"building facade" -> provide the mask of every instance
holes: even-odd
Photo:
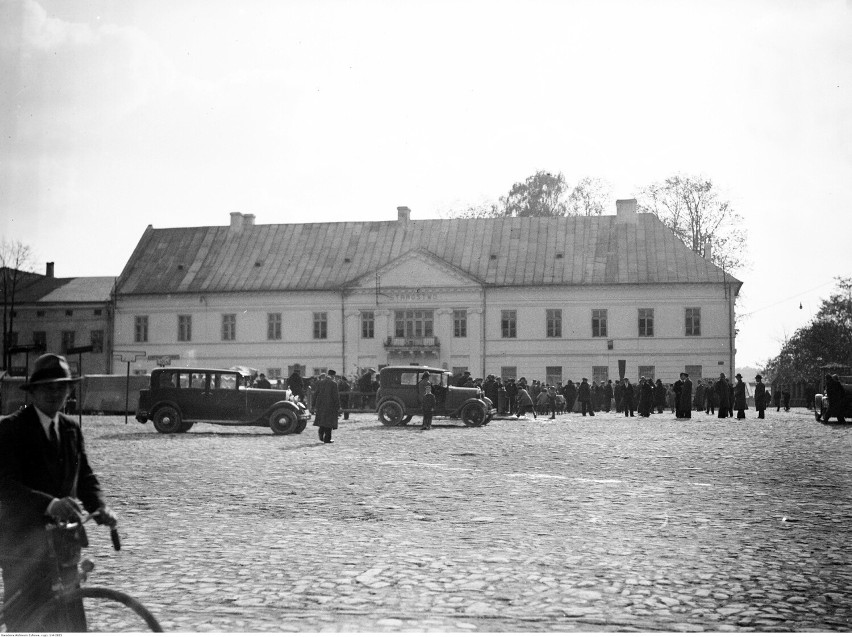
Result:
[[[617,216],[546,219],[534,218],[411,221],[408,208],[398,208],[398,220],[386,222],[255,225],[253,215],[231,214],[231,226],[146,230],[115,287],[115,353],[126,352],[136,374],[173,361],[192,366],[250,366],[274,378],[285,378],[297,366],[308,376],[333,368],[353,378],[366,369],[402,362],[442,366],[448,370],[550,381],[648,376],[673,381],[685,369],[694,378],[731,374],[734,367],[733,303],[741,283],[687,248],[652,215],[635,213],[635,200],[619,201]]]

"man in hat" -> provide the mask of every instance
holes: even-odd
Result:
[[[52,597],[52,579],[55,566],[48,551],[45,524],[49,518],[65,521],[80,520],[84,513],[79,503],[102,524],[116,525],[116,518],[106,504],[99,482],[88,461],[80,427],[74,420],[61,413],[78,378],[73,378],[65,357],[49,353],[37,358],[31,378],[21,387],[30,394],[29,404],[17,413],[0,420],[0,567],[3,571],[4,593],[4,621],[9,632],[83,632],[87,628],[82,602],[71,605],[64,613],[52,613],[37,623],[32,615]]]
[[[759,374],[755,376],[755,381],[756,381],[754,394],[755,408],[758,413],[757,419],[765,419],[766,397],[765,385],[762,382],[762,376]]]
[[[577,399],[580,403],[581,415],[586,416],[588,410],[590,416],[595,416],[591,400],[591,389],[587,379],[583,377],[581,383],[578,389]]]
[[[337,429],[341,407],[338,387],[335,378],[336,370],[328,370],[327,374],[322,374],[317,386],[313,399],[313,405],[315,414],[314,425],[319,427],[318,436],[323,443],[332,443],[332,430]]]
[[[747,410],[747,404],[746,389],[740,373],[735,374],[736,382],[734,389],[734,408],[737,410],[736,419],[745,419],[745,410]]]

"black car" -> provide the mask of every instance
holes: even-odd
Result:
[[[157,368],[151,374],[150,388],[140,390],[136,419],[141,423],[151,420],[159,433],[183,433],[189,430],[196,421],[214,424],[268,426],[276,434],[282,435],[303,432],[310,417],[308,411],[289,390],[262,389],[245,386],[247,377],[236,370],[187,368]]]

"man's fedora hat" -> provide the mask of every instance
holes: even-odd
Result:
[[[52,353],[48,353],[39,357],[34,364],[34,370],[27,383],[22,385],[21,389],[27,391],[36,386],[52,383],[74,383],[79,382],[82,378],[73,378],[69,365],[64,357]]]

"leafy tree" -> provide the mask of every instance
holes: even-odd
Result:
[[[506,197],[501,197],[502,216],[529,217],[550,217],[565,216],[568,211],[568,204],[565,197],[568,187],[567,183],[561,172],[556,175],[543,171],[539,171],[522,182],[515,183]]]
[[[742,218],[719,193],[711,180],[698,176],[675,175],[662,182],[652,184],[644,189],[640,196],[640,211],[653,213],[678,237],[696,253],[705,256],[707,244],[711,246],[711,261],[727,271],[736,270],[745,266],[746,231],[742,226]]]
[[[583,177],[573,189],[568,199],[568,215],[583,216],[601,215],[609,204],[611,197],[610,185],[600,178],[592,177]]]
[[[817,381],[820,377],[820,367],[829,363],[852,365],[852,278],[837,277],[839,291],[823,302],[814,320],[808,325],[797,330],[792,337],[784,343],[778,355],[768,361],[765,367],[768,378],[779,379],[783,382],[793,382],[799,379],[811,379]]]
[[[2,286],[3,318],[3,369],[9,369],[11,361],[11,356],[8,351],[11,346],[11,334],[14,330],[15,297],[19,287],[26,276],[25,270],[31,268],[32,254],[30,247],[18,241],[1,240],[0,245],[0,286]]]

